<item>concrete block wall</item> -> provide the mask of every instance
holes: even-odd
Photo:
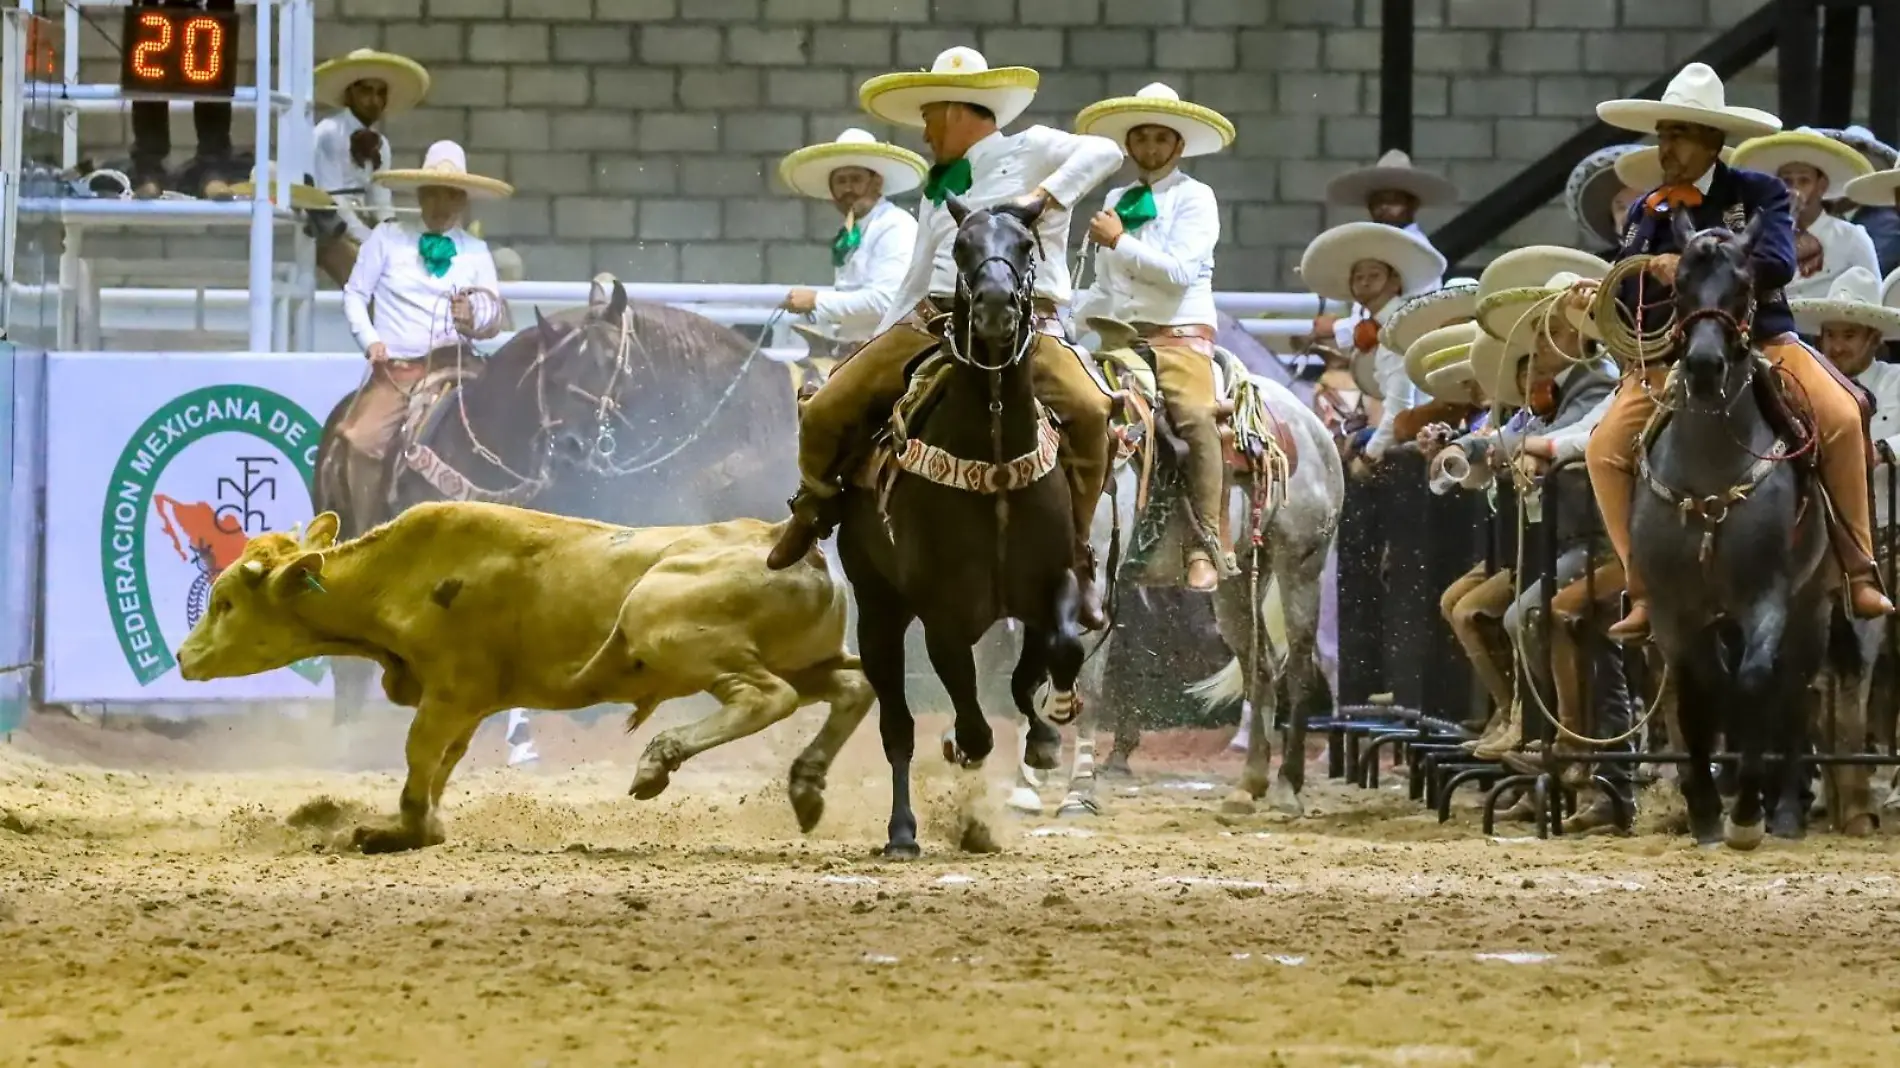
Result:
[[[518,197],[479,209],[490,237],[520,249],[532,279],[584,279],[604,268],[630,280],[824,283],[830,275],[826,244],[839,222],[830,206],[794,199],[776,183],[776,162],[785,152],[856,125],[920,148],[918,137],[877,124],[856,107],[858,84],[885,70],[924,67],[945,46],[976,44],[994,64],[1029,64],[1043,71],[1043,90],[1026,120],[1066,126],[1082,106],[1158,79],[1234,118],[1240,133],[1234,150],[1193,166],[1221,195],[1225,228],[1216,284],[1230,290],[1292,287],[1300,249],[1322,227],[1357,215],[1321,203],[1330,177],[1378,155],[1379,0],[318,0],[318,58],[365,46],[399,50],[429,65],[435,82],[426,106],[389,123],[398,160],[415,161],[433,138],[460,139],[476,169],[514,182]],[[1629,92],[1674,66],[1760,0],[1417,0],[1415,154],[1419,162],[1448,174],[1470,200],[1486,194],[1589,119],[1596,101]],[[1506,234],[1506,243],[1574,240],[1574,227],[1555,203]],[[100,157],[121,150],[130,132],[122,117],[87,117],[83,140]],[[1730,87],[1734,101],[1773,109],[1772,70],[1754,70]],[[108,35],[87,33],[89,79],[113,77]],[[223,243],[241,260],[242,241],[166,238],[200,256]],[[175,120],[180,158],[192,144],[187,113]],[[239,113],[238,140],[248,140],[249,116]]]

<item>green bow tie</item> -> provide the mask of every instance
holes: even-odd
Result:
[[[419,240],[419,253],[424,267],[432,277],[441,278],[446,274],[456,253],[454,240],[446,234],[432,233],[423,233]]]
[[[923,194],[934,204],[941,206],[950,195],[960,196],[968,192],[974,181],[970,162],[966,158],[947,163],[939,163],[930,168]]]
[[[854,224],[848,227],[842,227],[838,232],[831,246],[832,260],[834,268],[841,268],[855,251],[860,247],[862,240],[862,228],[860,224]]]
[[[1145,183],[1140,183],[1128,189],[1118,201],[1115,211],[1126,231],[1133,232],[1157,218],[1157,209],[1152,187]]]

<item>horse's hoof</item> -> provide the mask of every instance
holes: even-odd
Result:
[[[881,850],[881,856],[887,860],[911,860],[921,858],[921,847],[915,842],[890,842]]]
[[[1059,818],[1075,818],[1098,817],[1103,814],[1101,803],[1095,798],[1072,793],[1063,802],[1056,813]]]
[[[1759,847],[1764,837],[1764,828],[1760,822],[1750,825],[1735,824],[1732,819],[1725,822],[1724,841],[1729,848],[1739,851],[1749,851]]]
[[[1047,740],[1031,737],[1025,748],[1023,762],[1027,768],[1038,771],[1053,770],[1059,766],[1061,742],[1059,735]]]
[[[1235,789],[1228,794],[1221,804],[1220,809],[1222,813],[1232,815],[1253,815],[1256,811],[1255,799],[1251,793],[1243,789]]]
[[[1043,810],[1043,802],[1035,790],[1026,786],[1020,786],[1013,790],[1004,805],[1012,811],[1028,815],[1040,815]]]
[[[959,849],[963,852],[971,854],[992,854],[1001,852],[1001,847],[988,825],[980,820],[970,820],[964,827],[959,842]]]
[[[1805,837],[1806,825],[1798,816],[1790,815],[1778,815],[1769,821],[1769,833],[1775,837],[1786,840],[1799,840]]]
[[[944,760],[948,763],[967,769],[982,768],[985,757],[970,757],[957,742],[954,727],[945,731],[941,740],[941,749]]]
[[[1877,822],[1873,814],[1861,813],[1850,818],[1842,828],[1841,832],[1844,836],[1856,838],[1865,838],[1873,836],[1877,829]]]
[[[1072,691],[1061,692],[1052,690],[1045,699],[1043,713],[1048,721],[1059,726],[1070,724],[1077,718],[1082,710],[1082,700],[1079,694]]]
[[[1296,818],[1302,818],[1305,814],[1303,801],[1298,792],[1283,780],[1277,780],[1268,793],[1267,800],[1269,805],[1274,811]]]

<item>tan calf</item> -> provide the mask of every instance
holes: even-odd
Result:
[[[483,718],[514,706],[559,711],[615,701],[634,705],[629,727],[636,727],[666,700],[706,691],[721,701],[721,710],[699,722],[662,733],[647,746],[630,792],[647,799],[663,791],[673,770],[691,756],[769,726],[806,704],[827,701],[832,711],[821,733],[792,766],[790,791],[801,825],[809,831],[822,814],[825,770],[875,699],[855,659],[845,651],[846,594],[816,557],[778,573],[763,565],[779,527],[752,519],[690,527],[626,528],[499,505],[459,502],[422,504],[357,539],[336,543],[337,517],[325,512],[301,536],[267,534],[254,539],[212,587],[209,610],[177,652],[182,677],[200,680],[260,673],[315,656],[359,656],[380,662],[389,700],[416,708],[406,745],[408,771],[396,826],[358,828],[355,841],[366,853],[418,848],[445,840],[438,812],[444,787]]]

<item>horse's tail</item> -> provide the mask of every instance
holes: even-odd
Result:
[[[1235,657],[1215,673],[1186,687],[1186,693],[1200,702],[1204,712],[1216,711],[1243,700],[1247,693],[1247,682],[1244,669],[1239,658]]]

